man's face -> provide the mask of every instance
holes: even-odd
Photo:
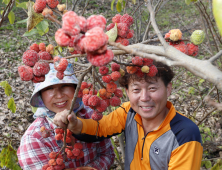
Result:
[[[58,85],[53,85],[46,88],[42,90],[41,91],[41,96],[44,103],[47,108],[52,111],[56,113],[60,112],[66,109],[68,110],[70,109],[72,100],[75,92],[75,88],[73,84],[56,84]]]
[[[141,116],[142,120],[150,121],[151,120],[156,120],[159,118],[163,117],[167,110],[166,105],[167,101],[167,97],[169,96],[171,92],[172,85],[170,82],[166,87],[163,82],[160,78],[157,78],[157,81],[153,80],[149,83],[148,84],[145,80],[139,81],[133,81],[129,83],[128,88],[126,91],[130,101],[131,106],[135,112],[136,112]]]

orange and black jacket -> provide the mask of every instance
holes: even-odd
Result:
[[[144,132],[140,115],[132,109],[129,102],[124,103],[121,107],[117,109],[108,115],[103,117],[99,122],[98,133],[97,133],[99,137],[110,137],[125,131],[126,144],[125,151],[125,169],[128,170],[199,170],[200,168],[203,150],[200,133],[198,128],[195,123],[175,110],[174,106],[168,100],[167,104],[167,108],[169,108],[169,112],[164,120],[157,130],[152,131],[144,135]],[[96,134],[98,123],[91,119],[81,119],[83,126],[81,133],[91,136]]]

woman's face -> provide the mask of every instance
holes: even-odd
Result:
[[[68,110],[70,109],[72,100],[75,92],[75,88],[73,84],[57,84],[44,88],[46,89],[41,90],[41,96],[44,103],[47,108],[52,111],[56,113],[60,112],[66,109]]]

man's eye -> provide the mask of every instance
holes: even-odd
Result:
[[[155,91],[156,89],[156,87],[151,87],[149,88],[151,91]]]

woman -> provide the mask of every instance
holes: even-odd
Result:
[[[65,76],[63,80],[59,80],[56,76],[57,71],[54,69],[54,65],[50,63],[50,72],[47,74],[44,82],[38,83],[35,84],[35,88],[31,98],[30,104],[34,107],[38,107],[38,108],[34,115],[35,120],[29,127],[26,131],[21,140],[20,146],[17,152],[19,163],[22,169],[29,170],[35,170],[42,169],[43,166],[47,164],[50,159],[49,154],[52,152],[59,152],[63,144],[62,140],[55,140],[55,131],[56,125],[51,122],[57,112],[60,112],[66,109],[69,110],[71,105],[72,99],[74,95],[76,86],[78,84],[78,80],[74,75],[73,66],[69,64],[64,74],[69,76]],[[79,139],[84,140],[90,142],[94,142],[94,137],[86,139],[84,139],[84,134],[79,136],[72,136],[72,142],[81,142],[83,146],[84,157],[80,159],[68,159],[64,162],[66,168],[72,168],[84,166],[92,167],[101,170],[105,170],[109,169],[113,162],[115,157],[111,143],[109,139],[102,139],[100,142],[88,143],[77,140]],[[90,119],[93,110],[88,107],[84,106],[81,98],[77,98],[73,111],[78,117],[86,119]],[[55,129],[50,131],[50,135],[47,139],[42,137],[40,129],[43,125],[47,129]]]

